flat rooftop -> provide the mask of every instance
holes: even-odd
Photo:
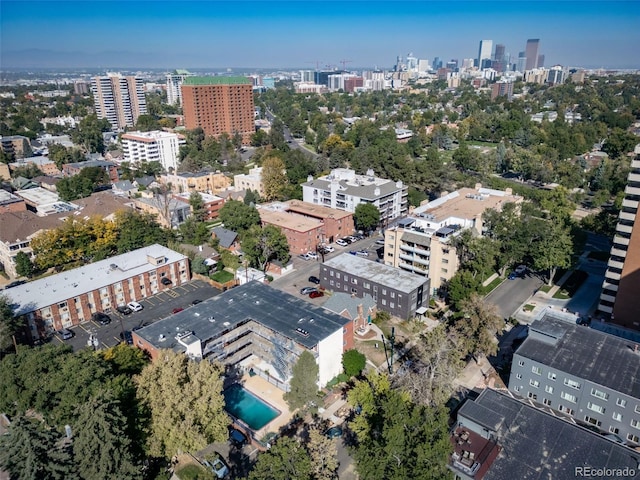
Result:
[[[391,180],[376,177],[372,171],[365,175],[357,175],[353,170],[342,168],[332,170],[330,174],[302,184],[304,186],[324,190],[330,190],[333,183],[337,184],[338,192],[344,194],[358,197],[372,201],[398,192],[406,188],[401,181],[395,182]]]
[[[35,205],[46,205],[58,202],[59,200],[59,195],[41,187],[34,188],[25,190],[19,190],[13,193],[18,196],[22,198],[26,201],[31,203]]]
[[[617,336],[548,316],[544,316],[541,320],[536,320],[529,326],[529,335],[515,353],[519,355],[576,377],[596,383],[636,398],[640,398],[640,348],[635,352],[637,343]]]
[[[297,297],[257,281],[253,281],[236,287],[150,325],[136,332],[141,337],[157,348],[166,348],[184,352],[186,348],[178,342],[175,337],[178,332],[191,331],[203,343],[237,327],[242,322],[253,320],[309,349],[313,348],[322,340],[337,331],[342,329],[350,320]],[[301,329],[307,332],[306,336],[299,333],[296,329]]]
[[[267,208],[258,208],[258,212],[262,221],[268,224],[274,225],[278,227],[299,232],[306,232],[317,229],[323,225],[322,221],[314,218],[286,211],[276,210],[271,210]]]
[[[325,262],[324,265],[371,281],[407,293],[411,293],[420,286],[423,285],[429,281],[427,277],[415,274],[380,263],[362,258],[348,253],[344,253]]]
[[[339,219],[352,216],[352,213],[324,206],[301,201],[299,200],[290,200],[284,203],[290,212],[300,213],[318,218],[328,218]]]
[[[119,255],[71,270],[32,281],[22,285],[7,289],[3,292],[16,307],[15,313],[19,315],[34,311],[78,296],[150,271],[154,270],[158,267],[148,262],[147,257],[165,257],[167,263],[172,263],[188,258],[183,255],[158,244],[150,246]]]
[[[475,189],[471,188],[463,188],[426,204],[415,209],[411,215],[412,216],[424,218],[429,217],[435,222],[440,223],[452,217],[471,220],[475,219],[489,209],[494,209],[506,203],[513,202],[522,202],[522,197],[510,194],[504,191],[489,189],[480,187]]]
[[[253,85],[250,78],[238,76],[190,76],[185,78],[182,85],[185,86],[195,86],[218,85],[233,85],[244,84]]]
[[[466,418],[495,433],[500,450],[496,458],[489,465],[483,480],[541,479],[573,480],[581,475],[576,475],[576,467],[590,467],[594,469],[633,469],[637,474],[640,463],[640,453],[619,444],[600,435],[531,406],[510,396],[491,389],[485,389],[475,401],[467,401],[458,411],[458,420]],[[623,478],[614,474],[600,476],[600,478]],[[471,448],[477,439],[473,437]]]

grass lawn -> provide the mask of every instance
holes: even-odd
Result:
[[[549,291],[554,287],[552,286],[546,285],[542,285],[539,290],[545,293],[549,293]]]
[[[535,307],[536,306],[529,304],[527,304],[523,306],[523,311],[528,312],[533,311]]]
[[[182,480],[213,480],[214,478],[213,473],[208,471],[203,467],[193,464],[189,464],[179,469],[175,472],[178,477]]]
[[[211,279],[220,283],[225,283],[234,279],[234,275],[228,271],[222,270],[211,275]]]
[[[503,282],[504,279],[500,277],[496,277],[490,284],[485,287],[482,287],[482,294],[486,295],[492,291],[499,285]]]

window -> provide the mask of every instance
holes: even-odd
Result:
[[[528,397],[533,400],[537,400],[537,394],[530,392],[528,392]]]
[[[67,302],[65,301],[66,302],[62,302],[58,304],[58,307],[61,308],[66,308],[67,306]]]
[[[640,422],[638,420],[634,419],[632,419],[630,423],[631,427],[638,429],[640,429]]]
[[[636,413],[640,413],[640,405],[636,405],[634,409],[634,410]]]
[[[543,404],[547,406],[551,406],[551,400],[545,398],[544,400],[543,398]]]
[[[387,295],[387,290],[383,288],[382,291],[382,295]]]
[[[604,400],[608,400],[609,394],[600,390],[593,388],[592,387],[591,394],[591,395]]]
[[[334,275],[334,271],[332,271],[334,270],[330,271],[330,276],[333,277]]]
[[[587,422],[598,427],[600,427],[602,423],[601,421],[595,418],[590,417],[585,415],[584,420]]]
[[[555,381],[556,379],[556,373],[552,372],[549,372],[548,375],[548,379]]]
[[[525,361],[521,360],[517,363],[519,363],[519,366],[524,366],[524,362]]]
[[[576,381],[569,379],[565,379],[564,382],[565,385],[575,389],[580,389],[580,383]]]
[[[617,405],[624,408],[625,406],[626,408],[626,403],[627,403],[625,399],[618,398],[616,402]]]
[[[364,282],[363,285],[364,288],[369,289],[370,287],[370,283],[366,282]]]
[[[391,291],[390,294],[390,298],[395,298],[395,292]]]
[[[614,412],[612,416],[612,417],[614,420],[619,422],[622,421],[622,414],[618,413],[619,412]]]
[[[541,368],[537,366],[533,366],[532,369],[532,373],[539,375],[541,375],[542,370]]]
[[[518,379],[522,379],[522,374],[518,374],[520,373],[516,374],[516,378]]]
[[[587,404],[588,409],[601,414],[604,414],[605,410],[605,408],[599,405],[589,402],[588,401],[588,406]]]
[[[564,392],[561,393],[561,398],[562,398],[573,403],[576,403],[577,399],[578,398],[574,395]]]
[[[538,389],[540,384],[538,380],[530,380],[530,385]]]
[[[357,278],[352,278],[351,283],[357,285],[358,281],[357,282]]]
[[[559,405],[558,410],[567,414],[572,415],[574,414],[574,410],[570,408]]]
[[[382,299],[381,301],[382,305],[386,305],[386,299]]]
[[[330,286],[334,286],[334,281],[332,280],[330,280]]]
[[[554,388],[551,386],[547,385],[546,387],[545,385],[545,391],[548,393],[553,394]]]
[[[639,438],[639,437],[631,433],[627,435],[627,440],[636,443],[638,443],[640,439]]]
[[[336,278],[339,279],[341,278],[341,276],[339,272],[336,272]]]
[[[519,392],[521,388],[520,386],[516,386],[515,388],[514,386],[514,390],[517,392]]]
[[[619,432],[619,428],[612,426],[609,427],[609,432],[614,434],[618,434]]]

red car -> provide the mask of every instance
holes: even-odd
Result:
[[[310,298],[318,298],[324,296],[324,292],[320,291],[312,291],[309,295]]]
[[[173,314],[179,313],[179,312],[183,311],[183,308],[179,307],[178,308],[174,308],[172,311]]]

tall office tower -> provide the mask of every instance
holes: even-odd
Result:
[[[640,150],[636,147],[636,155],[632,163],[625,191],[625,195],[620,212],[604,282],[599,304],[598,310],[607,314],[611,314],[611,322],[636,330],[640,330],[640,304],[638,300],[638,286],[640,282],[640,228],[634,228],[640,202]]]
[[[543,68],[544,66],[545,56],[544,54],[540,54],[539,56],[538,54],[537,68]]]
[[[413,53],[409,53],[406,58],[406,67],[408,71],[412,72],[416,72],[417,70],[418,65],[418,61],[417,57],[414,56]]]
[[[492,40],[481,40],[479,44],[478,63],[478,68],[480,69],[485,68],[489,68],[492,57],[492,46],[493,48]]]
[[[516,65],[516,69],[517,71],[522,73],[525,71],[527,58],[525,52],[519,52],[518,59]]]
[[[458,70],[458,60],[456,59],[451,59],[450,61],[446,63],[446,68],[449,69],[454,72]]]
[[[120,130],[126,127],[133,127],[136,123],[139,116],[147,113],[143,81],[135,76],[123,76],[119,73],[108,73],[107,76],[92,77],[91,88],[94,98],[94,106],[98,118],[106,118],[110,123],[113,130]]]
[[[505,45],[501,44],[496,44],[494,55],[494,57],[493,57],[495,61],[501,62],[504,60],[505,54]]]
[[[539,45],[539,39],[528,39],[526,45],[525,54],[526,58],[526,62],[525,69],[530,70],[538,67]]]
[[[185,78],[189,76],[194,76],[186,70],[177,69],[173,73],[167,74],[166,79],[167,101],[169,105],[182,105],[182,99],[181,86]]]
[[[434,59],[432,65],[432,69],[435,70],[436,70],[442,67],[442,62],[439,57],[434,57]]]
[[[242,144],[250,144],[251,136],[255,133],[254,118],[254,107],[252,85],[251,79],[243,77],[193,77],[185,77],[182,87],[183,106],[185,125],[187,129],[202,128],[206,135],[217,137],[224,133],[232,137],[237,133],[242,136]]]
[[[304,83],[313,83],[314,81],[314,71],[312,70],[300,70],[300,75],[301,77],[300,81]]]
[[[464,58],[462,64],[462,69],[469,69],[473,67],[474,65],[474,59],[472,58]]]
[[[428,59],[420,59],[418,62],[418,71],[421,72],[428,72],[430,69],[430,63]]]

